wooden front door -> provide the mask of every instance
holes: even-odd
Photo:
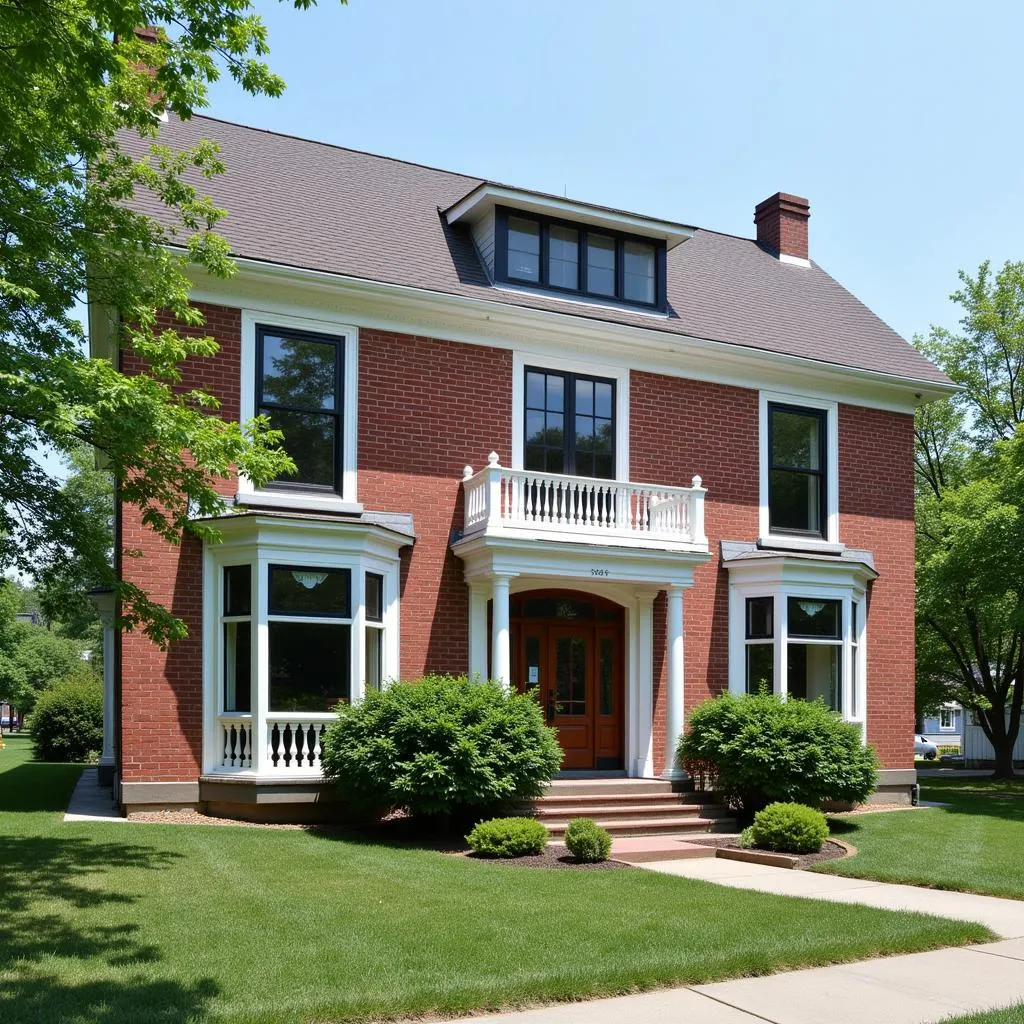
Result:
[[[529,593],[514,601],[512,612],[512,670],[518,690],[535,694],[549,724],[556,729],[564,754],[563,768],[621,770],[624,765],[624,617],[621,609],[581,594],[551,597],[547,591],[541,597]]]

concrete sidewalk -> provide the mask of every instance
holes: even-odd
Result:
[[[933,889],[751,864],[718,858],[700,860],[660,861],[642,865],[645,869],[744,889],[844,903],[857,903],[889,910],[909,910],[948,918],[973,921],[983,924],[1003,938],[1024,938],[1024,901]]]
[[[119,815],[109,787],[101,787],[98,783],[98,773],[96,768],[85,768],[72,794],[67,811],[63,817],[63,822],[118,822],[123,823],[127,820]]]

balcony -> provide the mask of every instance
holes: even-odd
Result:
[[[467,465],[463,478],[465,505],[463,541],[482,536],[585,543],[699,553],[709,551],[704,526],[704,500],[706,491],[699,476],[695,476],[689,489],[509,469],[498,465],[498,456],[492,451],[486,468],[474,474]]]

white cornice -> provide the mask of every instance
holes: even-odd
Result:
[[[818,361],[719,341],[512,304],[373,281],[236,257],[237,275],[226,281],[195,273],[192,299],[276,313],[314,317],[317,307],[336,315],[342,311],[351,324],[468,343],[542,353],[551,345],[567,353],[620,357],[632,369],[755,389],[778,388],[851,404],[904,412],[957,391],[954,386]]]

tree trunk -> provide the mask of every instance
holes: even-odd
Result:
[[[1011,779],[1015,777],[1013,762],[1013,750],[1015,737],[999,737],[998,743],[993,744],[995,759],[995,770],[992,778],[999,779]]]

